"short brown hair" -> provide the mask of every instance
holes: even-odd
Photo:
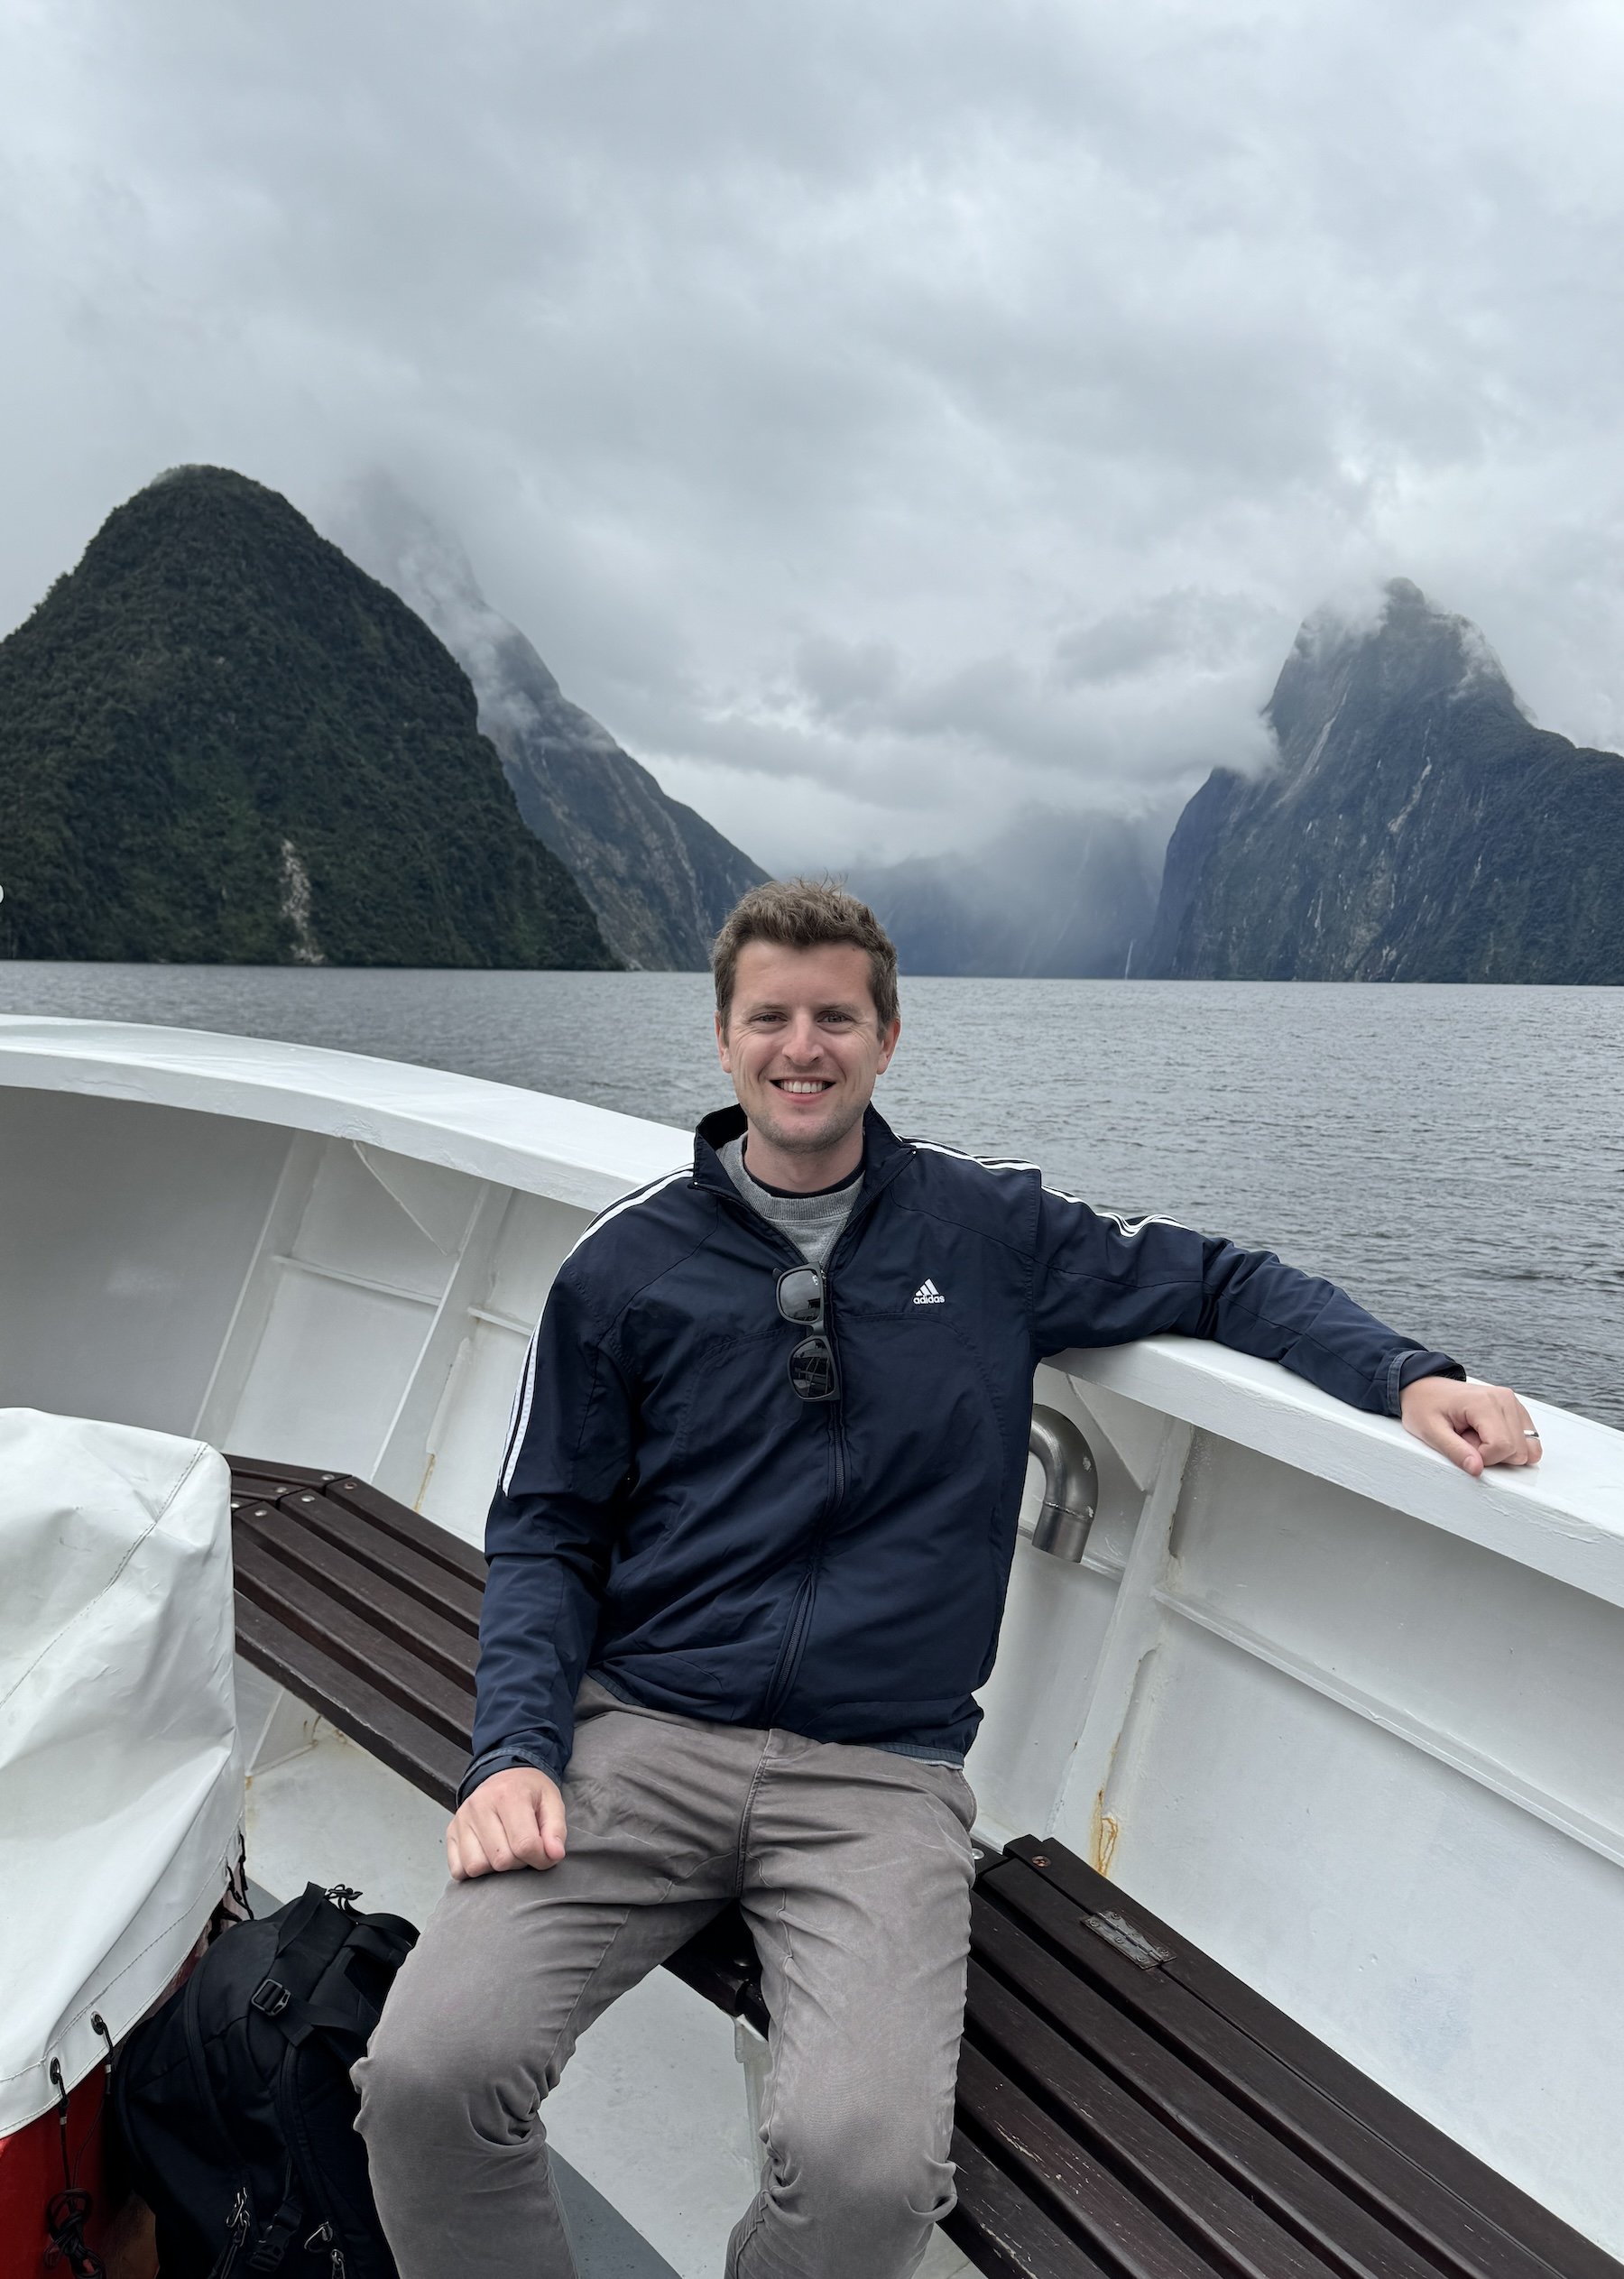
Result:
[[[724,1033],[727,1028],[740,952],[750,943],[760,941],[793,949],[808,949],[830,944],[849,944],[868,954],[871,988],[879,1027],[883,1032],[898,1016],[897,954],[894,946],[870,908],[831,881],[797,878],[785,881],[770,881],[747,891],[726,918],[713,944],[712,959],[717,1015]]]

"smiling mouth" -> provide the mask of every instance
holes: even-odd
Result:
[[[775,1088],[792,1096],[814,1096],[834,1087],[833,1080],[815,1079],[770,1079]]]

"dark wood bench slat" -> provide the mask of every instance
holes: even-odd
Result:
[[[274,1483],[278,1492],[291,1485],[322,1485],[335,1478],[346,1476],[326,1470],[235,1456],[227,1454],[226,1458],[232,1476],[234,1491],[242,1487],[253,1488],[256,1491]]]
[[[1216,2267],[1249,2279],[1326,2279],[1332,2269],[1204,2160],[976,1961],[970,1967],[967,2025],[979,2048],[995,2058],[1004,2073],[1032,2085],[1047,2107],[1061,2108],[1068,2130],[1091,2146],[1148,2206],[1154,2207]]]
[[[1044,1859],[1043,1877],[1068,1896],[1090,1910],[1111,1908],[1135,1923],[1155,1944],[1172,1950],[1166,1971],[1402,2153],[1564,2279],[1619,2279],[1619,2266],[1611,2257],[1326,2044],[1150,1913],[1121,1892],[1065,1848],[1025,1837],[1010,1848],[1016,1856]]]
[[[992,2062],[971,2038],[961,2048],[957,2095],[959,2119],[974,2131],[1001,2171],[1015,2179],[1114,2274],[1124,2279],[1206,2279],[1223,2265],[1200,2254],[1167,2227],[1137,2195]]]
[[[981,1962],[1027,1998],[1037,2010],[1164,2120],[1243,2192],[1268,2209],[1347,2279],[1437,2279],[1437,2269],[1312,2165],[1066,1967],[979,1894],[973,1903],[973,1951]]]
[[[275,1505],[283,1493],[289,1492],[289,1483],[263,1479],[254,1475],[234,1473],[232,1480],[232,1509],[234,1512],[245,1504],[261,1502]]]
[[[1331,2098],[1273,2055],[1162,1969],[1142,1970],[1084,1925],[1075,1901],[1010,1850],[984,1880],[988,1896],[1052,1944],[1113,2000],[1243,2103],[1274,2132],[1279,2135],[1460,2279],[1552,2279],[1548,2266]],[[1113,1913],[1125,1914],[1121,1895],[1113,1893]]]
[[[325,1491],[334,1502],[360,1515],[385,1533],[483,1591],[488,1565],[483,1552],[351,1474],[329,1481]]]
[[[278,1508],[291,1518],[321,1536],[392,1586],[412,1597],[475,1641],[477,1638],[484,1589],[383,1532],[377,1525],[318,1490],[294,1488],[278,1498]]]
[[[351,1473],[277,1463],[262,1459],[227,1455],[235,1491],[245,1486],[273,1501],[293,1488],[315,1489],[452,1573],[483,1590],[487,1564],[479,1550]]]
[[[320,1587],[289,1568],[241,1525],[245,1514],[239,1511],[234,1545],[238,1590],[332,1660],[346,1666],[466,1752],[469,1747],[473,1712],[472,1694],[424,1665],[417,1656],[337,1603]]]
[[[989,2279],[1112,2279],[1107,2269],[1069,2238],[1057,2224],[1033,2205],[1026,2195],[961,2128],[953,2135],[952,2155],[957,2173],[957,2205],[942,2225],[950,2238]]]
[[[466,1767],[466,1751],[455,1745],[258,1605],[238,1595],[236,1605],[236,1642],[245,1659],[320,1714],[415,1787],[449,1811],[454,1808],[457,1787]]]
[[[309,1527],[308,1509],[283,1505],[240,1507],[235,1520],[237,1535],[252,1538],[287,1568],[327,1592],[333,1601],[472,1696],[478,1642],[459,1627],[451,1624]]]

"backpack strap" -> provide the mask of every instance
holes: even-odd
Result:
[[[312,2034],[321,2034],[331,2042],[355,2044],[356,2057],[364,2053],[367,2036],[355,2015],[320,2005],[294,1993],[286,1984],[268,1976],[250,1997],[250,2007],[276,2025],[293,2047],[301,2046]]]
[[[275,1951],[278,1960],[291,1954],[304,1955],[314,1951],[319,1956],[318,1969],[326,1962],[343,1942],[350,1920],[329,1898],[321,1887],[309,1882],[302,1895],[283,1912]]]
[[[408,1946],[382,1926],[389,1920],[359,1918],[312,1883],[289,1910],[280,1932],[272,1968],[250,1998],[250,2007],[278,2027],[291,2045],[298,2048],[316,2034],[336,2044],[348,2063],[364,2053],[370,2029],[355,2009],[343,2009],[316,1998],[328,1972],[349,1953],[364,1952],[390,1969],[397,1967]]]
[[[398,1932],[383,1929],[382,1925],[395,1919],[385,1917],[361,1917],[352,1923],[346,1942],[350,1951],[366,1955],[392,1970],[399,1967],[411,1949],[415,1940]]]

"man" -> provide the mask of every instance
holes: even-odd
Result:
[[[869,1104],[899,1038],[895,952],[869,909],[833,888],[792,881],[747,894],[715,943],[716,1044],[739,1103],[700,1124],[693,1161],[604,1212],[558,1271],[525,1369],[492,1515],[473,1761],[446,1841],[453,1881],[398,1982],[358,2081],[376,2200],[403,2279],[563,2279],[573,2268],[551,2192],[539,2108],[586,2024],[735,1896],[753,1929],[772,2025],[765,2183],[729,2242],[729,2279],[903,2279],[954,2201],[948,2145],[965,1979],[973,1801],[961,1769],[994,1654],[1024,1478],[1033,1368],[1044,1353],[1176,1331],[1278,1361],[1358,1407],[1392,1415],[1468,1471],[1537,1461],[1539,1444],[1521,1403],[1388,1330],[1336,1289],[1254,1252],[1153,1219],[1128,1224],[1044,1188],[1037,1171],[895,1138]]]

